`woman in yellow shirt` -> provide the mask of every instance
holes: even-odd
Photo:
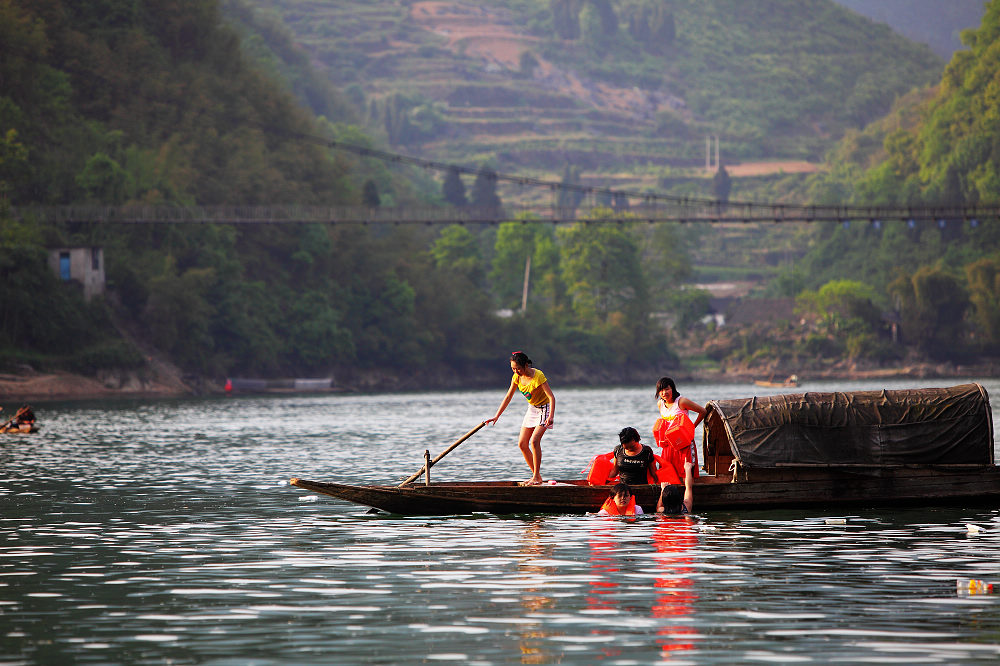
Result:
[[[511,401],[515,391],[520,391],[528,401],[528,408],[523,419],[518,441],[518,445],[533,475],[522,485],[537,485],[543,482],[540,472],[542,455],[540,441],[546,430],[553,428],[555,404],[554,395],[543,372],[532,367],[532,362],[525,353],[519,351],[511,353],[510,364],[513,374],[510,386],[494,417],[483,422],[494,425]]]

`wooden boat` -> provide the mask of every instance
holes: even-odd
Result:
[[[6,424],[0,425],[0,434],[29,434],[38,432],[38,427],[33,423],[31,424]]]
[[[883,505],[1000,502],[1000,467],[994,464],[992,415],[986,390],[977,383],[948,388],[842,393],[811,393],[708,402],[704,431],[704,472],[694,486],[694,511],[861,505]],[[358,504],[404,515],[439,515],[487,512],[499,514],[596,512],[611,491],[608,485],[591,486],[584,480],[568,480],[536,486],[521,486],[512,481],[408,483],[401,485],[353,485],[292,478],[291,485]],[[653,484],[632,487],[637,500],[647,513],[654,511],[659,488]]]
[[[35,416],[30,406],[25,405],[18,409],[12,418],[5,422],[0,423],[0,434],[27,434],[39,432],[35,420]]]
[[[771,378],[767,380],[755,380],[754,384],[759,387],[778,388],[792,388],[798,386],[798,376],[793,374],[781,381],[776,381]]]

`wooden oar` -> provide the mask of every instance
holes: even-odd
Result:
[[[13,427],[16,423],[17,419],[27,411],[30,408],[26,405],[18,409],[12,418],[1,426],[0,427],[5,429]]]
[[[457,440],[441,453],[429,462],[431,467],[445,456],[481,429],[487,423],[484,421]],[[426,471],[427,467],[426,463],[419,470],[401,483],[398,487],[404,486],[414,481],[422,474]]]

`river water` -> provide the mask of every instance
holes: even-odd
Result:
[[[1000,596],[958,593],[959,579],[1000,580],[1000,507],[828,508],[823,510],[702,512],[693,520],[649,516],[632,522],[573,515],[403,517],[381,514],[286,485],[290,477],[358,483],[394,483],[421,467],[424,448],[435,454],[493,413],[506,387],[494,391],[364,395],[315,395],[35,404],[42,433],[0,440],[0,664],[573,663],[993,663],[1000,657]],[[648,433],[655,417],[653,387],[585,389],[561,387],[553,380],[557,403],[556,426],[543,440],[545,478],[578,478],[592,455],[610,450],[624,424]],[[481,430],[434,468],[435,479],[526,479],[528,472],[514,442],[523,408],[515,401],[497,425]],[[745,385],[688,384],[678,388],[696,402],[778,392]],[[871,383],[803,384],[797,391],[946,386],[963,381],[917,380]],[[980,380],[993,395],[1000,395],[1000,380]]]

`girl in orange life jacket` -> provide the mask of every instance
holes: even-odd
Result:
[[[605,516],[628,516],[643,515],[642,507],[636,504],[635,498],[631,491],[630,487],[625,483],[618,483],[612,489],[611,495],[604,503],[598,513],[598,515]]]
[[[697,416],[693,422],[695,428],[701,423],[707,412],[705,408],[679,394],[676,387],[674,380],[668,377],[662,377],[657,383],[656,389],[657,401],[660,418],[670,420],[682,414],[686,416],[689,411],[695,412]],[[689,460],[695,463],[694,476],[698,475],[697,468],[698,464],[697,447],[692,439],[690,447],[676,453],[663,443],[659,443],[663,448],[661,454],[665,463],[672,464],[679,473],[684,462]],[[654,425],[654,434],[657,429]]]
[[[555,400],[554,395],[543,372],[532,367],[532,361],[522,351],[515,351],[510,358],[510,365],[513,375],[510,386],[494,417],[483,422],[487,424],[495,424],[510,402],[515,391],[520,391],[528,401],[528,408],[521,424],[518,445],[533,475],[522,485],[537,485],[544,482],[539,471],[542,457],[540,441],[546,430],[553,427],[554,420]]]

